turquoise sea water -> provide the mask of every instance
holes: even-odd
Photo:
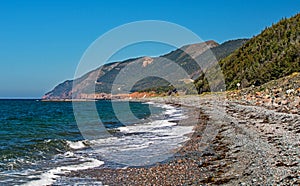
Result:
[[[60,174],[63,174],[72,170],[80,170],[99,166],[118,167],[133,165],[143,165],[146,154],[148,158],[149,165],[157,155],[164,154],[166,149],[158,148],[166,139],[165,143],[170,145],[170,150],[183,141],[187,139],[182,135],[190,131],[190,129],[176,128],[175,122],[171,122],[172,119],[177,120],[183,116],[181,110],[170,106],[130,102],[130,111],[126,110],[128,103],[124,102],[116,102],[115,104],[122,115],[122,122],[116,117],[111,101],[84,102],[77,103],[82,109],[82,113],[88,112],[91,107],[96,104],[98,118],[93,118],[86,115],[86,122],[103,123],[106,128],[110,133],[109,137],[90,140],[84,139],[78,127],[74,116],[73,107],[71,102],[42,102],[38,100],[0,100],[0,185],[42,185],[53,184]],[[133,114],[136,118],[132,119],[129,114]]]

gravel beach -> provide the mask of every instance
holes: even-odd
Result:
[[[236,101],[230,101],[226,100],[226,95],[216,95],[172,97],[165,98],[161,97],[149,99],[153,102],[164,103],[183,106],[189,109],[188,118],[180,124],[196,124],[191,139],[180,148],[174,157],[165,162],[159,163],[155,165],[147,167],[130,167],[122,169],[96,168],[71,173],[61,178],[81,178],[92,179],[104,185],[300,185],[300,116],[297,114],[284,113],[257,106],[241,104]],[[141,101],[150,101],[145,99]]]

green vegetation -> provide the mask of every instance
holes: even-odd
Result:
[[[289,19],[283,19],[278,23],[266,29],[260,34],[247,42],[238,50],[226,58],[220,61],[220,65],[224,73],[227,89],[237,89],[236,84],[240,83],[242,87],[248,87],[252,85],[258,86],[262,84],[291,74],[300,70],[300,14],[297,15]]]
[[[160,94],[161,93],[168,92],[168,91],[173,89],[175,87],[170,86],[170,83],[163,79],[158,77],[148,77],[146,78],[141,80],[136,83],[133,87],[131,91],[132,92],[155,92]],[[160,86],[157,86],[158,85]]]

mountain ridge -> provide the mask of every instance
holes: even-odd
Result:
[[[190,78],[195,80],[200,73],[206,69],[201,69],[194,59],[200,60],[204,67],[207,65],[204,60],[211,60],[212,56],[218,59],[228,55],[243,44],[247,40],[243,39],[238,39],[225,42],[220,45],[214,41],[211,40],[201,43],[185,45],[180,48],[158,57],[142,57],[134,58],[118,62],[109,63],[95,69],[74,80],[68,80],[58,85],[51,91],[45,94],[42,99],[69,99],[73,98],[82,99],[87,98],[89,94],[99,94],[94,98],[100,99],[110,94],[112,84],[117,74],[127,65],[131,63],[141,63],[142,68],[148,68],[147,66],[154,62],[163,58],[173,61],[182,67],[190,76]],[[134,91],[139,91],[154,88],[159,86],[164,87],[169,85],[169,83],[160,79],[151,78],[142,82],[134,87]],[[225,45],[231,45],[228,50],[222,49]]]

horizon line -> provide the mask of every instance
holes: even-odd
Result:
[[[17,99],[21,100],[22,99],[26,100],[27,98],[27,100],[32,99],[36,99],[40,100],[42,98],[40,97],[0,97],[0,100],[3,100],[8,99],[6,100],[12,99],[16,99],[17,101]]]

